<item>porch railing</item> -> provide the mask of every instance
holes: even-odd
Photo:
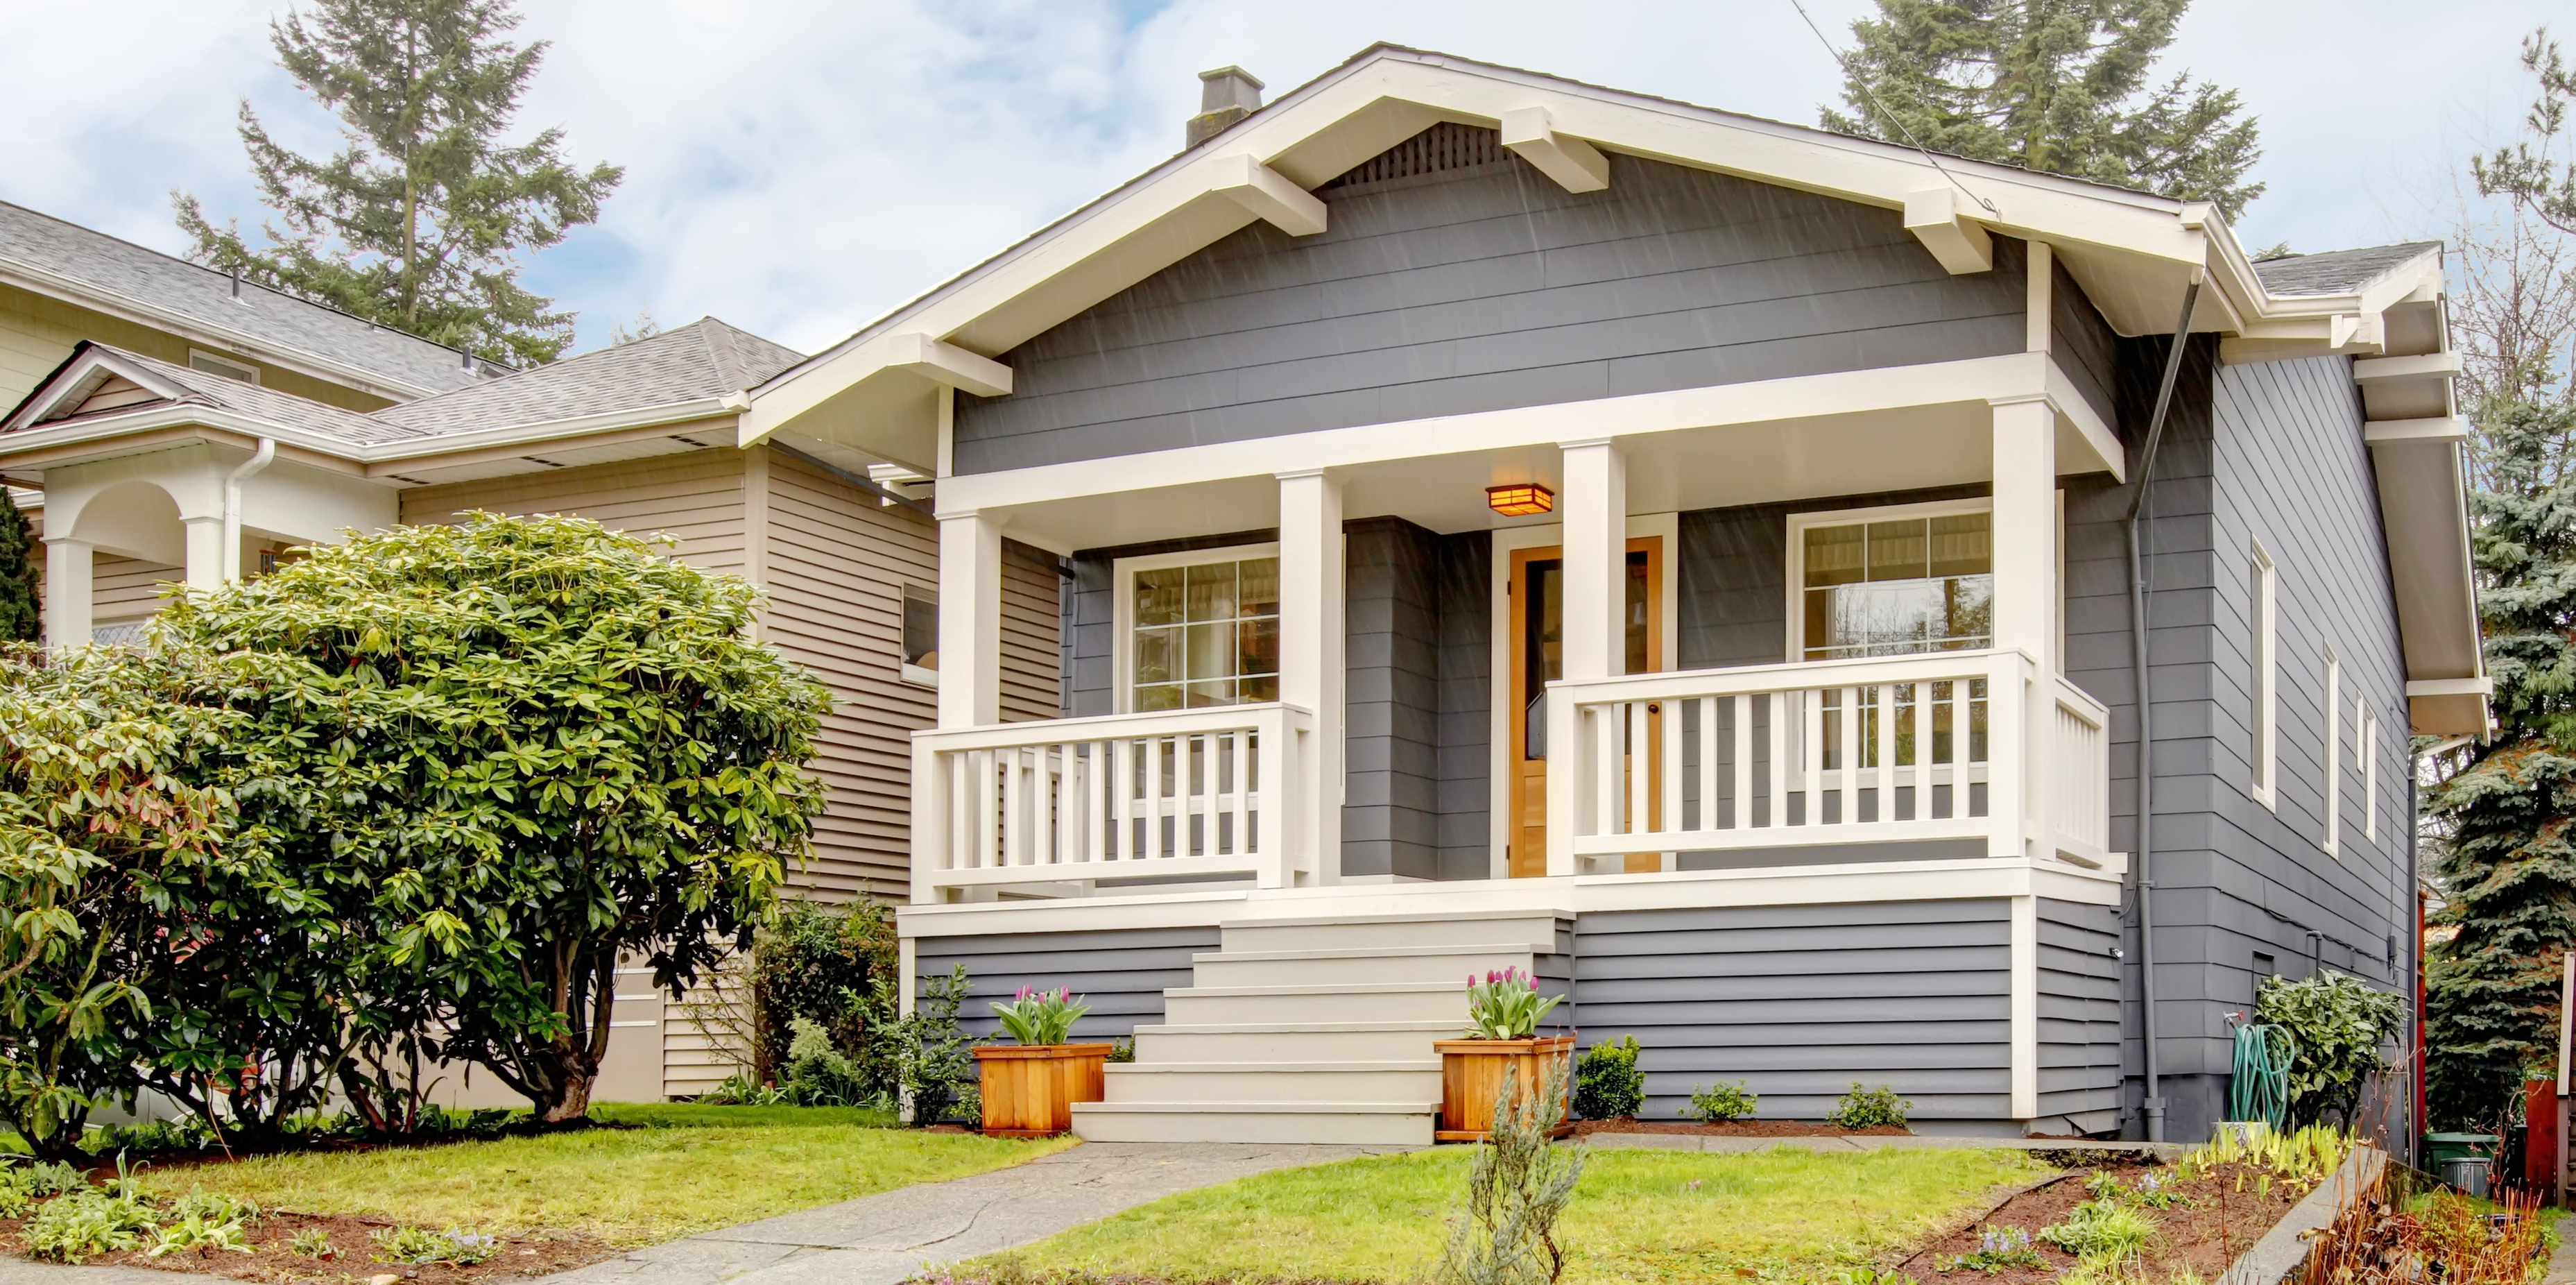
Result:
[[[2090,696],[2054,679],[2051,718],[2035,730],[2049,741],[2039,762],[2026,753],[2034,666],[2018,651],[1988,650],[1653,674],[1549,685],[1550,744],[1567,747],[1550,766],[1550,852],[1565,854],[1562,872],[1581,872],[1592,859],[1638,854],[1946,840],[1976,855],[2020,855],[2026,834],[2049,835],[2058,854],[2099,865],[2107,837],[2107,714]]]
[[[1273,703],[916,732],[913,736],[915,900],[938,900],[944,888],[1048,884],[1059,894],[1099,880],[1251,875],[1258,887],[1291,886],[1314,863],[1290,809],[1299,789],[1303,738],[1311,733],[1307,711]]]

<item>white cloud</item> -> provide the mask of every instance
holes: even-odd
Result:
[[[1382,39],[1805,124],[1839,86],[1837,69],[1785,0],[1639,0],[1571,10],[1560,0],[1302,0],[1053,1],[550,0],[530,5],[522,36],[555,42],[520,120],[529,128],[563,125],[574,158],[624,163],[628,176],[601,223],[533,263],[530,283],[582,311],[585,343],[647,306],[666,326],[709,313],[810,351],[978,261],[1176,150],[1204,68],[1237,62],[1266,79],[1274,96]],[[2537,0],[2427,6],[2396,1],[2201,0],[2168,63],[2238,88],[2264,123],[2266,196],[2246,219],[2246,240],[2318,249],[2426,234],[2427,189],[2446,190],[2464,149],[2509,127],[2528,93],[2512,53],[2519,34],[2549,16]],[[333,126],[269,62],[267,4],[143,0],[106,6],[8,5],[0,25],[0,197],[175,251],[165,192],[184,186],[219,213],[259,220],[232,125],[236,102],[247,95],[279,131],[315,151],[330,146]],[[1808,7],[1837,40],[1867,0],[1818,0]]]

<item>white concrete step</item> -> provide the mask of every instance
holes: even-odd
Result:
[[[1135,1063],[1107,1067],[1105,1100],[1114,1104],[1133,1102],[1191,1102],[1224,1103],[1252,1101],[1350,1102],[1438,1100],[1442,1093],[1442,1062],[1436,1058],[1365,1061]]]
[[[1573,918],[1553,911],[1509,912],[1428,912],[1408,914],[1321,916],[1297,919],[1273,919],[1223,923],[1221,942],[1225,952],[1354,948],[1376,946],[1412,947],[1512,942],[1543,953],[1556,951],[1558,920]]]
[[[1073,1133],[1087,1141],[1174,1142],[1321,1143],[1431,1146],[1438,1102],[1343,1102],[1325,1103],[1264,1101],[1225,1103],[1082,1103],[1072,1105]]]
[[[1193,954],[1194,985],[1201,987],[1446,981],[1506,968],[1534,971],[1534,953],[1526,943],[1489,943],[1230,951]]]
[[[1432,1040],[1458,1037],[1464,1031],[1462,1020],[1357,1022],[1224,1023],[1143,1025],[1134,1028],[1138,1065],[1171,1062],[1216,1061],[1379,1060],[1430,1057]]]
[[[1179,1024],[1216,1023],[1255,1025],[1341,1021],[1443,1021],[1463,1026],[1467,1015],[1464,980],[1401,983],[1191,987],[1166,990],[1166,1021]]]

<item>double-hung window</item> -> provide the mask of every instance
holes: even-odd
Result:
[[[1128,709],[1136,712],[1276,701],[1279,697],[1279,570],[1275,545],[1240,549],[1203,551],[1120,560],[1117,578],[1120,584],[1121,682]]]
[[[1911,506],[1871,515],[1865,520],[1836,520],[1841,514],[1808,515],[1795,523],[1803,655],[1807,661],[1991,647],[1993,634],[1993,587],[1990,509],[1927,511]]]

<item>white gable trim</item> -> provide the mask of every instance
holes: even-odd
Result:
[[[0,433],[70,417],[110,378],[124,378],[166,403],[186,400],[194,396],[191,390],[162,374],[113,350],[94,346],[84,350],[0,424]]]

